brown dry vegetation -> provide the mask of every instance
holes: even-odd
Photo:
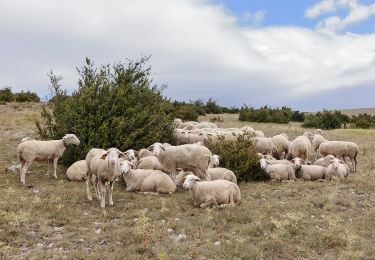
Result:
[[[339,110],[344,114],[345,114],[349,116],[354,116],[352,115],[358,116],[356,115],[367,113],[368,115],[375,116],[375,108],[361,108],[357,109],[347,109]]]
[[[114,206],[101,210],[98,201],[88,202],[83,183],[71,182],[64,177],[64,169],[59,167],[58,180],[45,177],[46,163],[33,164],[26,178],[26,187],[19,186],[19,173],[4,172],[6,167],[16,163],[16,147],[22,137],[35,135],[33,120],[38,117],[39,105],[12,105],[0,106],[0,117],[2,121],[0,128],[1,145],[0,200],[0,257],[5,258],[50,258],[151,259],[237,259],[270,258],[286,259],[299,258],[374,258],[375,226],[375,160],[375,130],[341,130],[327,131],[325,135],[328,139],[356,141],[360,146],[359,171],[345,180],[333,180],[328,183],[317,182],[275,183],[241,183],[242,203],[237,208],[194,209],[189,193],[181,190],[170,196],[147,196],[126,192],[123,182],[116,183],[114,194]],[[284,131],[292,138],[305,131],[296,124],[283,125],[250,123],[253,127],[264,131],[267,137]],[[227,127],[241,126],[247,123],[239,122],[234,115],[220,115],[225,121],[219,125]],[[172,239],[180,233],[187,237],[177,242]]]

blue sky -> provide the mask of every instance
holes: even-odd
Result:
[[[222,105],[239,107],[245,104],[257,107],[264,105],[279,106],[286,105],[304,111],[316,111],[325,108],[329,109],[374,107],[375,85],[375,0],[177,0],[125,0],[121,1],[77,0],[1,0],[0,5],[0,72],[0,87],[11,86],[14,91],[27,90],[36,91],[42,98],[49,93],[47,72],[53,69],[55,73],[63,76],[63,86],[70,92],[77,88],[78,77],[76,67],[82,66],[87,56],[98,65],[139,58],[143,55],[151,55],[152,76],[155,82],[169,85],[164,93],[167,97],[178,100],[215,99]]]

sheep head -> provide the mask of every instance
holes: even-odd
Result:
[[[152,154],[157,157],[158,156],[160,155],[166,150],[164,146],[160,143],[156,143],[152,145],[147,148],[147,150],[148,150],[154,153]]]
[[[213,163],[214,168],[215,167],[219,166],[219,161],[220,163],[219,159],[219,155],[214,154],[214,155],[211,156],[211,159]]]
[[[197,182],[201,181],[200,178],[192,174],[188,174],[190,175],[187,175],[183,184],[183,188],[185,189],[189,189],[193,187],[196,183]]]
[[[334,170],[337,171],[338,168],[340,164],[344,164],[345,163],[341,160],[336,158],[330,161],[330,163],[331,163]]]
[[[301,170],[303,164],[305,164],[304,160],[300,158],[297,157],[291,160],[292,164],[293,162],[294,169],[298,171]]]
[[[64,145],[65,144],[67,145],[72,144],[79,145],[80,143],[80,141],[76,135],[72,134],[66,134],[63,138]]]
[[[259,164],[260,162],[261,169],[265,170],[265,168],[266,168],[268,164],[270,164],[267,159],[262,158],[261,160],[260,158]]]
[[[113,165],[117,163],[119,158],[122,158],[126,155],[116,148],[110,148],[103,154],[102,154],[100,158],[103,160],[107,158],[108,158],[108,163]]]
[[[126,175],[130,170],[133,165],[132,163],[126,160],[122,161],[120,163],[120,171],[122,175]]]
[[[124,153],[126,158],[130,161],[134,160],[136,158],[136,154],[135,150],[131,149],[128,150]]]

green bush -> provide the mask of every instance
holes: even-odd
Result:
[[[213,154],[218,154],[220,157],[220,165],[233,171],[236,176],[238,181],[262,181],[267,180],[270,178],[268,174],[261,170],[259,163],[259,158],[256,153],[254,149],[253,143],[251,140],[252,135],[247,134],[238,136],[237,142],[233,142],[221,140],[220,142],[214,142],[210,139],[206,142],[206,146],[210,149]]]
[[[304,114],[298,111],[294,111],[290,108],[286,107],[276,108],[271,108],[267,106],[261,107],[258,109],[251,107],[246,106],[241,108],[239,112],[239,120],[242,121],[258,122],[269,123],[278,123],[283,124],[288,123],[292,121],[302,122],[304,119]]]
[[[20,92],[15,94],[15,101],[18,102],[40,102],[40,100],[39,96],[35,93],[28,91],[25,92],[23,91]]]
[[[371,128],[375,128],[375,116],[368,115],[367,113],[363,113],[365,114],[360,114],[357,116],[352,116],[351,121],[352,124],[357,128],[362,128],[366,129]]]
[[[347,123],[350,121],[348,116],[343,114],[339,111],[336,110],[334,111],[323,110],[323,112],[319,112],[315,114],[309,114],[305,116],[305,121],[302,125],[302,127],[309,128],[334,129],[340,128],[344,127],[345,129]]]
[[[3,102],[10,102],[14,101],[14,96],[12,92],[10,87],[4,87],[6,88],[0,89],[0,101]]]
[[[96,147],[103,148],[116,147],[123,151],[131,148],[136,149],[146,147],[155,142],[170,142],[172,134],[173,106],[162,94],[163,87],[153,84],[150,78],[151,68],[146,66],[147,58],[142,58],[136,61],[119,62],[113,65],[107,65],[95,68],[90,60],[86,58],[86,64],[78,70],[79,75],[78,88],[71,96],[66,95],[66,91],[62,91],[58,81],[62,79],[50,73],[51,87],[54,93],[49,104],[50,110],[46,108],[42,111],[41,120],[37,124],[39,134],[44,138],[59,139],[66,133],[73,133],[77,135],[82,143],[78,146],[67,150],[61,159],[62,163],[66,165],[84,158],[89,149]]]

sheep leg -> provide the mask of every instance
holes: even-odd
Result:
[[[94,187],[96,195],[99,201],[100,199],[101,201],[102,196],[101,198],[101,193],[99,191],[100,187],[99,186],[99,178],[96,178],[95,180]]]
[[[146,195],[149,195],[156,196],[160,194],[157,192],[138,192],[138,193]]]
[[[205,202],[200,204],[201,209],[202,208],[205,208],[209,206],[214,204],[217,205],[217,204],[216,200],[211,197],[210,198],[205,201]]]
[[[90,190],[90,181],[92,176],[91,172],[88,172],[87,175],[86,181],[86,185],[87,197],[89,201],[92,201],[92,198]],[[95,182],[94,185],[95,187]],[[96,180],[95,181],[96,183]]]
[[[30,164],[24,161],[24,163],[23,161],[20,168],[20,172],[21,184],[25,185],[25,176],[28,168]]]
[[[50,161],[48,158],[47,163],[47,170],[46,177],[49,177],[50,165]]]
[[[105,208],[105,200],[106,190],[105,183],[103,183],[100,179],[99,181],[99,187],[101,195],[101,208]]]
[[[112,192],[113,194],[113,188],[114,182],[110,182],[109,189],[108,188],[109,192],[109,205],[112,206],[113,206],[114,202],[113,204]]]
[[[356,156],[353,158],[354,162],[354,166],[353,164],[354,168],[354,172],[358,171],[357,170],[357,160]]]
[[[53,158],[53,167],[54,173],[52,174],[54,174],[53,176],[56,180],[57,178],[57,172],[56,174],[57,168],[57,164],[58,158]]]

